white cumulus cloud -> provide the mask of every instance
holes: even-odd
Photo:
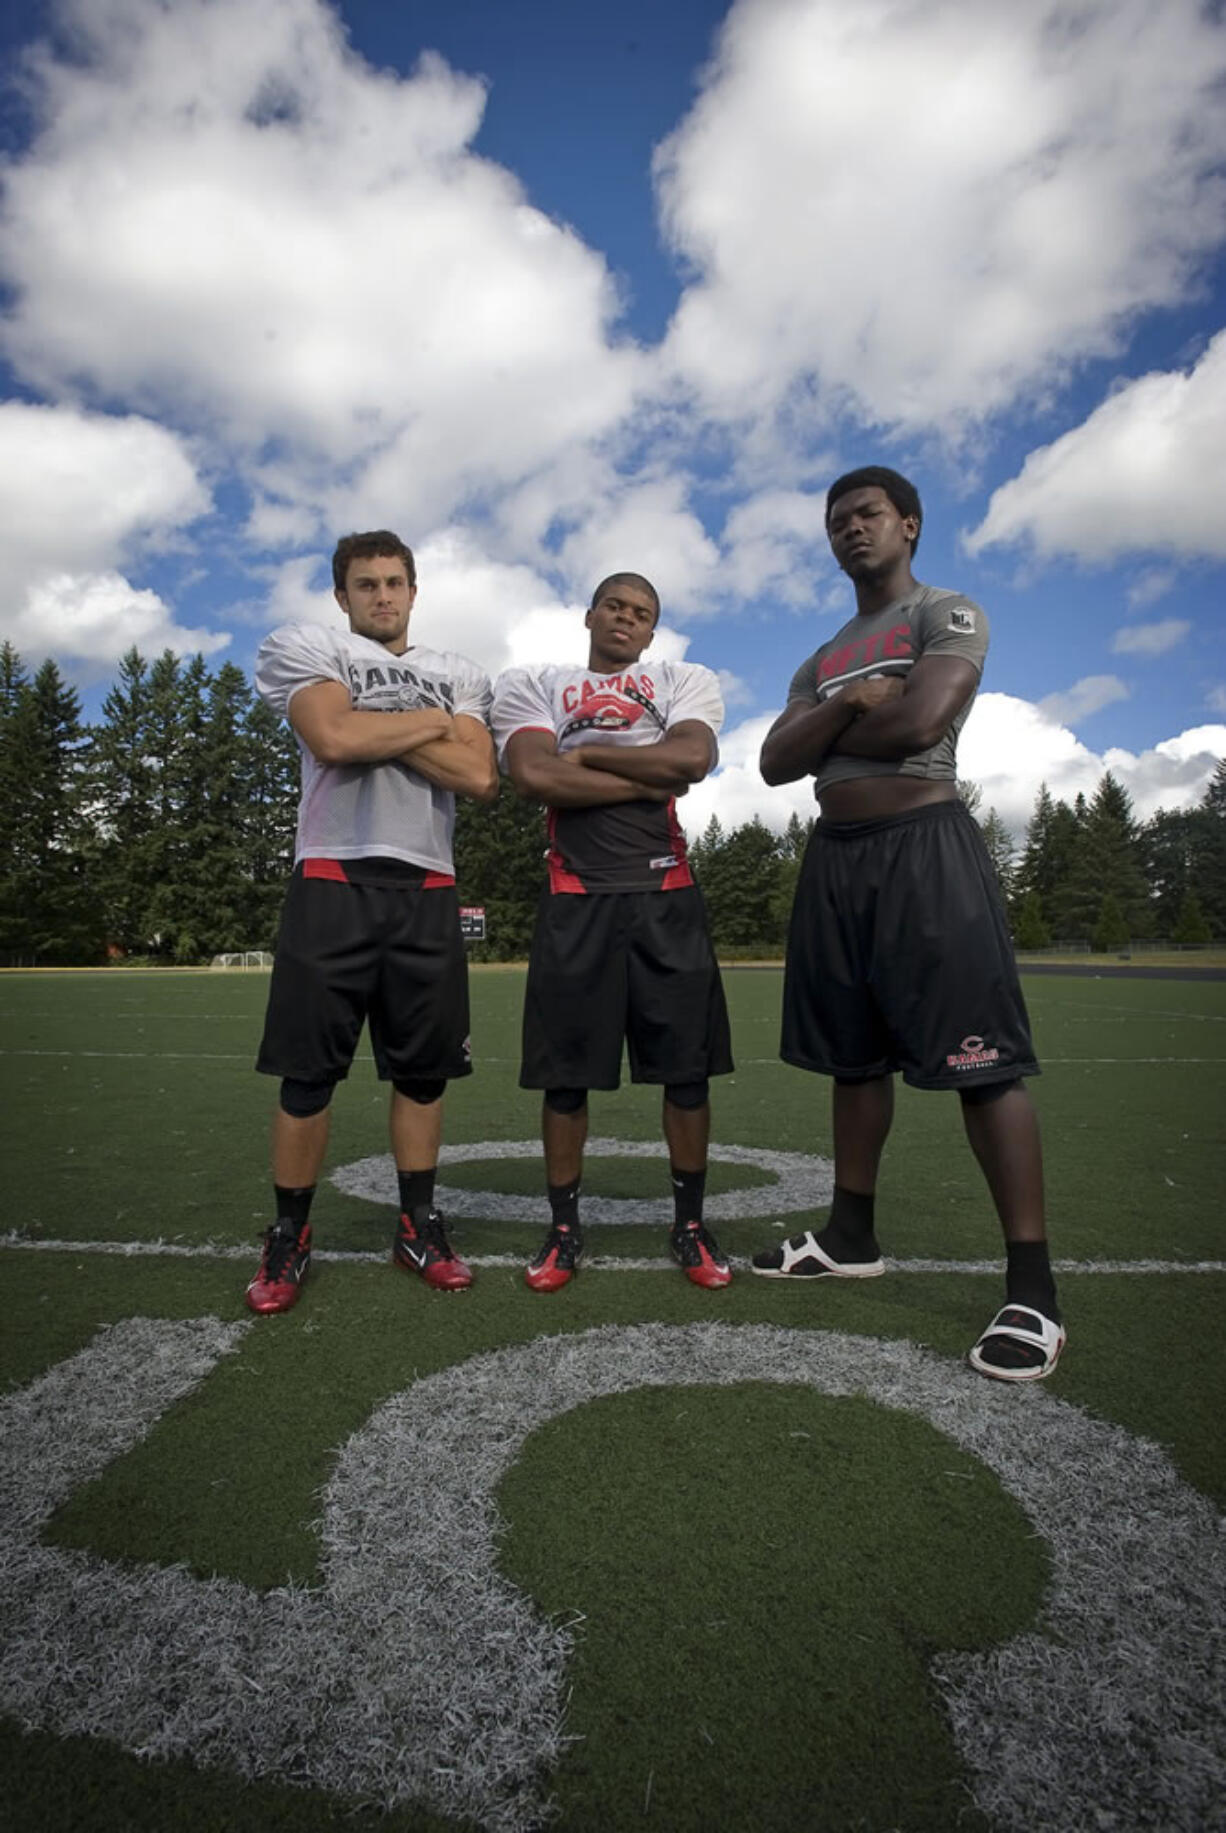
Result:
[[[1111,648],[1114,653],[1152,657],[1166,653],[1184,640],[1192,626],[1187,619],[1168,618],[1151,623],[1123,627],[1112,637]]]
[[[1135,818],[1145,820],[1159,808],[1191,807],[1201,800],[1219,761],[1226,753],[1226,724],[1195,727],[1138,753],[1111,746],[1098,753],[1083,743],[1069,727],[1034,704],[1006,694],[989,692],[979,694],[960,737],[958,777],[975,782],[982,790],[981,817],[992,807],[1020,843],[1033,812],[1040,786],[1045,783],[1055,799],[1072,803],[1080,793],[1090,799],[1106,771],[1111,771],[1132,798]],[[678,808],[688,834],[698,835],[714,813],[727,829],[757,816],[775,832],[782,832],[794,811],[804,820],[817,813],[811,778],[773,789],[762,784],[757,757],[774,716],[750,718],[727,732],[721,742],[721,769],[689,792]]]
[[[1078,359],[1115,351],[1136,311],[1180,300],[1199,262],[1221,239],[1226,119],[1215,94],[1226,68],[1226,36],[1220,17],[1194,0],[1018,0],[1008,7],[963,0],[738,0],[727,20],[698,102],[657,154],[657,180],[664,231],[693,274],[670,331],[668,358],[710,409],[740,419],[787,408],[801,418],[847,405],[883,428],[960,430],[1061,379]]]
[[[977,553],[990,546],[1025,541],[1041,556],[1068,555],[1099,564],[1135,552],[1159,552],[1179,558],[1226,558],[1226,522],[1218,493],[1206,481],[1226,475],[1226,332],[1220,332],[1191,372],[1151,372],[1115,390],[1082,424],[1028,456],[1019,474],[994,492],[982,523],[965,538],[969,552]]]
[[[1129,697],[1129,688],[1115,675],[1096,675],[1082,678],[1067,689],[1046,696],[1039,704],[1039,710],[1046,719],[1057,724],[1072,724],[1091,715],[1109,705]]]
[[[103,566],[139,542],[157,544],[175,530],[202,516],[210,508],[210,496],[184,443],[162,427],[136,416],[114,417],[77,410],[11,401],[0,404],[0,535],[8,573],[24,574],[48,561],[62,570]]]
[[[370,68],[349,49],[337,17],[319,0],[223,0],[167,6],[156,0],[65,0],[76,55],[61,59],[45,48],[33,61],[38,132],[29,150],[9,164],[0,234],[0,268],[13,293],[4,350],[25,381],[51,395],[71,387],[130,402],[225,444],[258,496],[253,526],[266,539],[302,540],[305,511],[332,521],[348,498],[362,501],[364,525],[389,517],[418,529],[446,521],[460,498],[504,487],[618,423],[643,370],[640,353],[613,338],[619,304],[603,258],[530,205],[513,175],[470,151],[486,102],[484,85],[426,54],[409,77]]]
[[[88,663],[114,662],[133,645],[147,657],[169,649],[180,655],[214,654],[230,645],[229,634],[202,628],[184,628],[155,591],[135,587],[122,575],[109,573],[92,575],[59,574],[37,580],[9,624],[10,639],[26,661],[52,654],[58,658],[66,656]]]
[[[0,612],[0,630],[28,661],[50,656],[96,663],[115,661],[132,645],[213,652],[229,642],[225,634],[183,628],[155,592],[132,584],[119,569],[121,563],[173,543],[212,507],[210,495],[185,444],[166,429],[137,416],[114,417],[78,410],[12,401],[0,404],[0,541],[5,555],[6,593]]]

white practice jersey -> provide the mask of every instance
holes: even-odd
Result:
[[[449,876],[453,871],[454,794],[434,785],[400,761],[343,765],[321,764],[299,738],[302,778],[295,860],[389,858]],[[412,645],[398,657],[376,642],[340,628],[300,624],[278,627],[263,640],[257,660],[256,686],[272,710],[286,718],[295,692],[322,681],[337,680],[349,690],[352,707],[365,712],[402,712],[434,707],[487,722],[491,695],[489,679],[475,664],[457,654]]]

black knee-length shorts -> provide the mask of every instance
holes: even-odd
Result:
[[[538,909],[525,998],[520,1086],[533,1089],[570,1088],[617,1089],[625,1044],[632,1081],[655,1084],[691,1083],[732,1071],[729,1025],[723,990],[700,890],[693,886],[670,891],[582,894],[544,892]]]
[[[789,933],[780,1056],[799,1067],[849,1080],[867,1080],[899,1069],[909,1084],[930,1089],[958,1088],[1039,1073],[1000,893],[978,827],[960,800],[927,805],[896,817],[858,823],[817,823],[802,862]]]
[[[357,884],[305,877],[299,867],[291,880],[283,912],[257,1069],[261,1072],[313,1082],[346,1078],[364,1021],[368,1021],[377,1071],[380,1079],[454,1079],[471,1073],[467,968],[454,887]]]

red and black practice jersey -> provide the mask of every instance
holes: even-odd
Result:
[[[695,719],[711,728],[713,761],[725,707],[715,673],[701,665],[661,661],[610,674],[561,665],[509,668],[496,682],[491,721],[501,757],[516,732],[539,729],[554,737],[559,753],[586,743],[638,746],[659,742],[671,727]],[[550,888],[556,892],[600,893],[678,888],[693,883],[686,856],[686,843],[673,803],[642,801],[548,811]]]

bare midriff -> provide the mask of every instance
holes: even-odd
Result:
[[[957,796],[956,784],[948,779],[932,780],[899,776],[865,776],[832,783],[821,790],[820,813],[822,819],[838,823],[848,823],[887,818],[931,804],[955,800]]]

